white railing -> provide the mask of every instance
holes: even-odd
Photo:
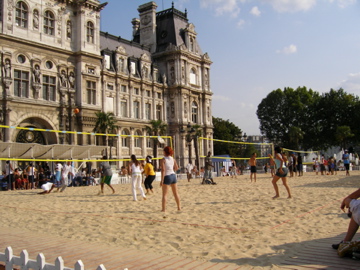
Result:
[[[37,269],[42,270],[86,270],[83,263],[80,259],[75,263],[74,268],[69,268],[64,266],[64,262],[61,256],[57,257],[55,261],[55,265],[46,263],[44,253],[39,253],[36,260],[29,259],[29,254],[25,249],[20,253],[20,257],[13,255],[13,251],[11,247],[8,247],[5,249],[5,253],[0,253],[0,262],[5,262],[5,270],[13,270],[15,266],[20,266],[21,270]],[[97,270],[106,270],[105,266],[102,264],[95,269]],[[123,269],[126,270],[128,269]]]

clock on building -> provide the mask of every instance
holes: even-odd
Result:
[[[20,130],[20,131],[17,136],[16,141],[16,142],[25,143],[32,143],[45,144],[45,140],[43,135],[40,131],[26,130]]]

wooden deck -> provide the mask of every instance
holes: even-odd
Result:
[[[201,261],[174,256],[168,256],[156,254],[152,252],[147,252],[129,249],[114,247],[98,244],[84,243],[77,241],[65,239],[58,237],[45,237],[37,233],[33,233],[26,229],[22,231],[18,229],[1,228],[0,233],[0,249],[2,253],[7,246],[12,246],[15,256],[19,256],[20,252],[24,249],[28,251],[31,259],[35,259],[38,253],[42,252],[45,256],[47,263],[54,263],[57,256],[62,256],[67,267],[73,267],[76,261],[82,259],[86,270],[95,269],[103,263],[107,270],[121,270],[127,268],[130,270],[146,269],[151,270],[169,269],[173,270],[180,269],[186,270],[193,269],[206,269],[215,270],[224,269],[228,270],[237,269],[256,269],[262,267],[256,266],[244,266],[240,265],[236,262],[232,263]],[[297,269],[301,270],[318,269],[341,270],[356,269],[360,269],[360,260],[355,260],[348,258],[339,258],[335,250],[331,249],[331,244],[338,242],[342,239],[343,235],[339,235],[334,237],[306,242],[302,250],[293,256],[285,260],[282,264],[277,266],[277,268],[284,269]]]

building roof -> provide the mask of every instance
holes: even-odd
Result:
[[[142,54],[147,53],[145,54],[150,54],[150,48],[147,46],[143,46],[135,42],[130,41],[110,34],[106,32],[100,32],[100,50],[103,50],[107,49],[113,51],[114,51],[120,46],[124,47],[128,56],[133,57],[140,58]]]

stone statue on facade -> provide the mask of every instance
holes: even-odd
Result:
[[[33,28],[35,29],[39,29],[39,13],[37,9],[35,9],[33,13]]]
[[[70,89],[71,88],[75,88],[75,79],[74,72],[70,72],[68,80],[69,80]]]
[[[4,65],[3,70],[3,74],[4,78],[10,79],[11,77],[11,64],[10,59],[6,59]]]
[[[65,70],[62,70],[60,76],[59,74],[60,82],[60,87],[66,88],[67,86],[67,76]]]
[[[41,73],[39,65],[35,65],[35,68],[33,72],[33,82],[37,84],[40,84],[41,82]]]

